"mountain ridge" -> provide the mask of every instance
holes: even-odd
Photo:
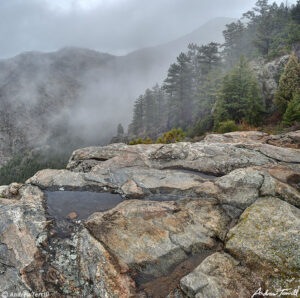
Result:
[[[88,49],[73,47],[66,47],[54,52],[45,53],[33,51],[22,53],[14,57],[0,61],[0,111],[3,116],[0,120],[0,165],[5,163],[15,154],[21,150],[41,145],[54,135],[65,136],[78,137],[83,138],[81,146],[92,144],[103,144],[109,141],[118,122],[128,125],[132,111],[132,105],[136,97],[148,87],[162,81],[170,64],[183,48],[187,48],[187,38],[195,38],[190,42],[206,43],[212,41],[220,41],[222,34],[220,27],[225,28],[225,24],[231,19],[217,19],[215,26],[213,20],[195,30],[191,34],[170,42],[161,45],[139,50],[124,56],[116,56]]]

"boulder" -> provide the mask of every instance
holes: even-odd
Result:
[[[43,259],[41,256],[40,245],[44,242],[47,237],[47,233],[46,228],[48,223],[46,217],[43,205],[43,192],[36,187],[27,185],[17,190],[21,197],[17,200],[11,199],[0,199],[0,287],[1,291],[16,292],[23,292],[27,293],[29,290],[43,292],[47,290],[43,280],[41,271],[43,264]]]
[[[122,298],[131,297],[131,292],[134,291],[135,285],[134,281],[129,276],[122,273],[122,268],[115,262],[113,258],[100,242],[93,238],[85,228],[80,232],[79,239],[78,253],[80,258],[80,265],[79,263],[81,279],[88,285],[92,284],[93,286],[88,289],[86,293],[89,293],[97,297]]]
[[[101,190],[104,185],[100,182],[89,181],[85,179],[85,174],[83,173],[72,172],[67,170],[59,170],[45,169],[47,170],[42,170],[38,172],[32,177],[26,181],[26,184],[29,184],[37,186],[44,190],[44,189],[51,190],[93,190],[93,189],[97,190]]]
[[[88,220],[85,225],[92,235],[106,247],[118,260],[120,264],[125,265],[137,274],[142,274],[156,277],[167,274],[173,265],[187,259],[189,255],[212,249],[217,245],[216,238],[224,238],[226,234],[226,226],[228,225],[229,219],[221,208],[216,205],[198,200],[175,202],[156,202],[131,200],[120,204],[115,208],[107,212],[93,214]]]
[[[247,298],[252,296],[256,289],[249,269],[239,264],[241,263],[226,253],[222,252],[217,252],[208,257],[192,272],[180,280],[180,286],[183,291],[188,297],[205,298],[213,298],[236,297]]]
[[[239,260],[243,261],[251,270],[259,275],[271,286],[278,287],[284,282],[287,287],[286,280],[293,278],[299,281],[300,263],[300,210],[286,202],[274,197],[264,197],[259,199],[243,212],[237,225],[230,230],[227,236],[226,247],[226,251]],[[292,284],[287,286],[292,287]]]

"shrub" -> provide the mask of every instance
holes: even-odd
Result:
[[[156,142],[156,144],[164,144],[165,142],[165,140],[161,137],[159,137]]]
[[[226,133],[236,131],[240,130],[239,129],[235,122],[233,120],[229,120],[224,122],[219,123],[217,130],[218,133]]]
[[[161,143],[172,143],[181,142],[185,136],[185,135],[181,128],[177,128],[179,129],[173,129],[168,132],[164,133],[163,136],[163,142]]]
[[[129,142],[129,145],[146,144],[151,144],[153,143],[152,139],[148,137],[147,139],[138,138],[138,139],[133,140]]]

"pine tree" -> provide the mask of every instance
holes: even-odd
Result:
[[[296,122],[299,122],[300,124],[300,93],[295,93],[292,100],[289,103],[285,113],[283,117],[283,124],[286,125],[291,125]]]
[[[201,71],[202,75],[207,75],[212,69],[212,68],[217,66],[220,64],[221,58],[219,52],[219,46],[221,46],[217,43],[212,42],[207,45],[205,45],[201,46],[198,50],[197,56],[198,64],[201,65]]]
[[[278,89],[275,95],[275,103],[280,113],[284,114],[287,108],[289,102],[292,100],[294,93],[300,93],[300,65],[296,56],[292,54],[289,59],[288,63],[286,65],[283,73],[280,78]]]
[[[292,8],[291,15],[293,20],[299,24],[300,24],[300,0],[298,0],[296,6],[295,4]]]
[[[143,105],[144,100],[143,96],[140,96],[135,102],[134,106],[133,119],[131,125],[132,132],[134,135],[138,135],[143,129],[144,125],[143,120],[144,116]]]
[[[244,56],[241,56],[240,61],[229,74],[225,75],[217,101],[215,113],[215,128],[217,128],[220,123],[228,120],[232,120],[238,123],[245,119],[249,125],[259,125],[261,122],[264,109],[263,108],[262,100],[259,94],[259,86],[257,81],[249,67],[248,62]]]
[[[124,133],[124,129],[121,123],[119,123],[117,128],[117,132],[118,136],[122,136]]]
[[[177,58],[177,63],[172,64],[169,69],[167,78],[164,84],[164,88],[169,96],[168,101],[168,108],[169,112],[168,119],[168,127],[182,126],[184,127],[190,124],[192,120],[193,106],[193,98],[194,94],[190,91],[194,89],[193,84],[193,70],[191,62],[191,58],[185,53],[181,53]]]
[[[225,40],[225,42],[223,45],[223,55],[229,67],[234,67],[232,66],[236,63],[243,52],[245,48],[244,46],[244,42],[245,26],[241,21],[237,21],[230,24],[226,25],[226,30],[223,31],[223,35]]]
[[[156,104],[155,99],[153,93],[150,89],[147,89],[144,95],[144,125],[145,129],[147,132],[152,130],[153,126],[155,126],[156,112]]]

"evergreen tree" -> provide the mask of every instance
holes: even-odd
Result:
[[[143,105],[144,113],[143,111],[144,117],[144,126],[146,131],[151,131],[155,123],[157,113],[156,108],[156,104],[155,99],[153,93],[150,89],[147,89],[144,95],[144,107]]]
[[[230,24],[226,25],[226,30],[223,31],[223,35],[225,40],[225,42],[223,45],[223,53],[224,59],[225,59],[228,66],[231,67],[236,63],[243,52],[245,47],[244,46],[244,39],[243,39],[245,32],[245,28],[244,24],[240,21],[237,21]]]
[[[124,129],[121,123],[119,123],[117,128],[117,132],[118,136],[120,136],[124,134]]]
[[[195,101],[194,118],[196,122],[206,117],[211,114],[212,109],[216,102],[217,98],[217,92],[220,86],[222,79],[222,69],[218,67],[214,69],[209,73],[205,77],[202,83],[198,85],[197,94]]]
[[[144,99],[143,96],[140,96],[136,101],[134,105],[133,120],[131,125],[132,133],[136,135],[143,130],[144,125],[143,120],[143,103]]]
[[[247,61],[245,57],[241,55],[240,61],[229,74],[225,75],[217,101],[215,113],[215,127],[217,128],[220,123],[228,120],[232,120],[238,123],[245,119],[249,125],[258,125],[261,123],[263,111],[263,107],[262,100],[259,94],[259,88],[258,83],[254,75],[250,69]]]
[[[157,83],[153,88],[152,90],[155,100],[156,110],[154,126],[157,127],[158,132],[164,131],[166,130],[167,122],[167,116],[168,116],[167,112],[166,99],[164,91]]]
[[[284,114],[287,108],[289,102],[292,100],[294,93],[300,93],[300,65],[296,56],[292,54],[289,59],[288,63],[286,65],[283,73],[280,78],[278,89],[275,95],[275,103],[280,113]]]
[[[193,70],[191,62],[191,58],[185,53],[181,53],[177,58],[177,63],[172,64],[169,69],[167,78],[165,81],[164,88],[169,96],[168,101],[168,107],[169,111],[168,120],[168,126],[171,127],[181,126],[185,127],[192,121],[193,105],[193,95],[191,90],[195,89],[193,87]]]
[[[207,75],[212,69],[212,68],[220,65],[221,58],[219,52],[219,46],[221,46],[217,43],[212,42],[207,45],[205,45],[201,46],[198,50],[197,56],[198,64],[201,65],[201,71],[202,75]]]
[[[299,24],[300,24],[300,0],[298,0],[296,5],[293,6],[291,12],[292,19]]]
[[[291,125],[296,122],[299,122],[300,124],[300,93],[294,93],[293,99],[289,102],[288,106],[285,113],[283,117],[283,124],[286,125]]]

